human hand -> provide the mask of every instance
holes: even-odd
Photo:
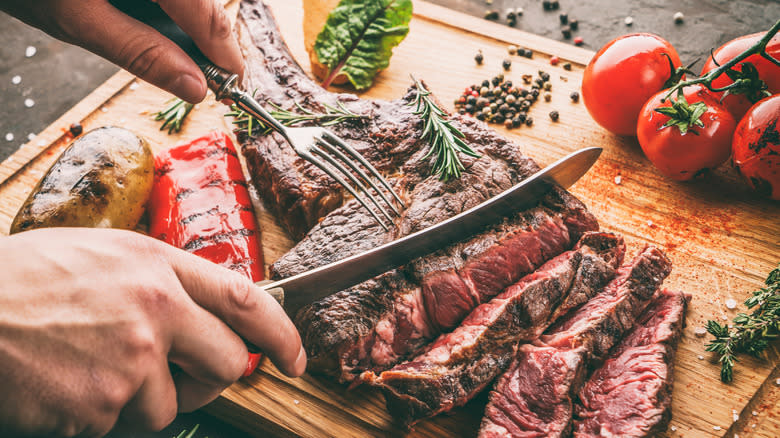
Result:
[[[0,238],[0,263],[4,273],[0,287],[0,377],[4,396],[0,398],[0,436],[102,436],[112,428],[118,418],[149,429],[160,430],[172,421],[177,412],[194,410],[215,399],[222,390],[240,377],[247,366],[248,352],[238,333],[258,347],[288,376],[298,376],[305,371],[306,359],[299,334],[277,302],[241,275],[143,235],[129,231],[59,228],[37,230]],[[182,371],[170,375],[169,362],[177,365]]]
[[[0,3],[0,9],[61,40],[78,45],[103,57],[145,80],[190,102],[199,102],[204,98],[207,90],[205,77],[198,67],[182,49],[150,27],[122,13],[105,0],[5,0]],[[231,24],[219,0],[155,0],[161,7],[194,41],[207,58],[228,71],[241,75],[243,71],[243,61],[238,44],[231,30]]]

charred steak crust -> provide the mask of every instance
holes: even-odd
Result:
[[[536,365],[519,363],[510,367],[517,376],[503,376],[499,381],[522,381],[524,386],[520,389],[509,386],[497,386],[491,395],[480,434],[501,428],[513,431],[509,436],[536,436],[559,437],[566,436],[571,429],[573,419],[570,394],[578,394],[583,383],[581,379],[560,379],[554,376],[566,375],[579,376],[587,372],[578,368],[587,368],[589,363],[598,363],[623,337],[633,326],[671,270],[671,263],[661,250],[647,246],[640,254],[619,269],[615,278],[600,292],[557,322],[531,347],[527,348],[517,361],[537,361],[538,348],[554,348],[561,354],[581,349],[585,354],[585,361],[562,361],[564,365],[568,363],[577,368],[545,371],[542,375],[549,375],[550,379],[538,378],[535,374],[523,375],[524,370],[533,370]],[[555,418],[550,417],[551,407],[538,405],[524,399],[528,397],[535,398],[537,393],[542,394],[547,393],[558,394],[563,405],[555,410]],[[513,400],[522,408],[512,409],[512,415],[496,414],[511,408],[501,407],[506,400]]]
[[[574,437],[620,436],[625,437],[648,437],[664,431],[671,417],[671,402],[675,351],[683,329],[686,308],[690,297],[683,293],[664,290],[659,293],[632,331],[614,350],[602,366],[593,373],[579,393],[579,400],[575,408],[576,416],[574,430]]]
[[[464,404],[491,382],[511,360],[517,342],[535,340],[549,324],[561,305],[568,305],[567,298],[571,295],[581,297],[593,296],[611,280],[622,260],[625,248],[622,238],[608,233],[585,233],[575,250],[565,252],[544,264],[539,270],[526,276],[489,302],[478,306],[455,331],[441,336],[415,358],[378,375],[368,372],[362,376],[364,380],[385,390],[388,408],[394,417],[409,425],[425,418]]]

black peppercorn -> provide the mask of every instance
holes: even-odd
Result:
[[[561,31],[564,38],[568,39],[572,37],[571,28],[568,26],[561,28]]]
[[[559,114],[558,111],[554,110],[549,113],[549,118],[550,116],[551,120],[557,122],[559,118]]]
[[[516,117],[512,119],[512,126],[515,128],[519,127],[523,124],[523,120],[522,120],[518,117]]]
[[[535,98],[537,98],[539,96],[540,92],[538,89],[535,89],[531,91],[531,95]]]
[[[486,80],[483,80],[481,84],[481,87],[490,87],[490,81]]]
[[[534,84],[538,86],[537,88],[541,88],[544,84],[545,81],[541,78],[538,78],[534,80]]]
[[[524,56],[529,59],[532,59],[533,55],[533,51],[529,49],[526,49]]]
[[[499,85],[501,81],[498,77],[493,77],[495,78],[492,78],[491,82],[493,86],[497,86]]]
[[[557,0],[552,0],[551,3],[550,8],[551,6],[551,10],[558,10],[560,6],[559,1]]]
[[[458,113],[461,115],[465,115],[467,113],[466,109],[462,108],[458,110]]]
[[[475,108],[474,105],[467,104],[464,108],[466,112],[472,114],[475,112]]]
[[[527,117],[527,113],[525,112],[519,112],[516,117],[521,123],[524,123]]]
[[[552,8],[552,2],[549,0],[543,0],[542,4],[544,10],[551,10]]]
[[[510,70],[511,66],[511,60],[507,59],[504,59],[502,66],[506,71]]]
[[[75,138],[83,133],[83,126],[79,123],[74,123],[69,126],[69,131]]]
[[[568,62],[563,64],[563,69],[569,71],[573,70],[572,69],[572,66],[570,62],[569,64]]]
[[[466,102],[466,103],[472,105],[476,105],[477,101],[477,98],[473,96],[469,96]]]
[[[475,55],[474,59],[477,64],[481,65],[484,59],[484,57],[481,51]]]
[[[550,74],[546,72],[542,71],[540,71],[539,74],[540,78],[545,82],[550,80]]]
[[[499,105],[499,111],[502,115],[506,115],[510,110],[509,106],[505,103]]]
[[[524,122],[527,126],[531,126],[533,123],[533,118],[531,117],[527,117]]]
[[[517,23],[518,22],[514,19],[508,19],[507,21],[507,25],[511,27],[515,27]]]
[[[476,114],[476,118],[481,121],[483,121],[487,118],[486,117],[485,113],[481,112],[479,112]]]
[[[572,30],[577,30],[578,28],[578,20],[574,19],[570,19],[572,20],[569,20],[569,25]]]
[[[580,97],[579,93],[575,91],[576,92],[572,92],[570,95],[571,100],[576,103],[577,102],[578,102]]]
[[[504,116],[499,113],[498,113],[494,115],[492,119],[494,122],[499,124],[504,122],[505,118]]]
[[[497,10],[486,10],[485,13],[484,18],[488,20],[495,20],[499,18],[499,14]]]
[[[564,13],[559,15],[559,19],[561,24],[566,25],[568,22],[568,15]]]

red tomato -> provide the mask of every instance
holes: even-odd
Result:
[[[775,200],[780,200],[780,132],[778,125],[780,118],[780,93],[761,101],[751,107],[736,129],[733,142],[733,157],[736,167],[745,178],[750,186],[765,195]]]
[[[780,93],[780,67],[772,63],[768,60],[755,53],[733,67],[737,70],[742,71],[742,63],[749,62],[756,67],[760,79],[766,83],[771,94]],[[767,32],[763,32],[741,37],[728,42],[713,52],[716,62],[721,65],[728,62],[749,48],[763,37]],[[745,94],[729,94],[722,102],[731,113],[739,120],[753,104]],[[767,46],[767,53],[780,60],[780,33],[774,36]],[[724,73],[712,82],[713,88],[720,88],[734,82]],[[718,67],[710,56],[703,66],[702,75]],[[723,93],[713,93],[719,100]]]
[[[638,115],[643,105],[654,94],[666,87],[665,82],[671,77],[672,73],[666,54],[670,57],[676,70],[681,64],[677,52],[667,41],[656,35],[643,33],[622,36],[608,43],[596,54],[585,69],[582,85],[582,95],[584,103],[593,119],[604,128],[618,135],[635,135]]]
[[[704,102],[708,108],[700,117],[703,127],[692,125],[684,135],[677,126],[663,127],[671,117],[655,111],[656,108],[672,106],[671,101],[661,102],[669,91],[664,90],[654,95],[643,107],[638,119],[637,136],[644,153],[662,174],[679,181],[689,180],[704,170],[714,168],[726,161],[731,154],[731,141],[736,124],[734,117],[718,101],[708,90],[698,84],[684,89],[684,97],[690,105],[699,102]]]

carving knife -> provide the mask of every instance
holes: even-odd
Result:
[[[265,281],[258,284],[280,302],[292,318],[303,307],[331,294],[345,289],[449,245],[466,239],[526,209],[533,207],[556,184],[567,189],[589,170],[601,154],[603,148],[591,147],[573,152],[529,177],[502,193],[468,210],[432,226],[365,252],[274,282]]]

